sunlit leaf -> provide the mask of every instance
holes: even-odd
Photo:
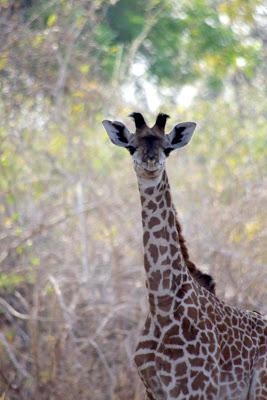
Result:
[[[90,65],[88,64],[83,64],[81,65],[80,65],[79,69],[81,73],[86,74],[88,73],[90,69]]]
[[[48,16],[47,21],[47,25],[49,28],[53,26],[53,24],[54,26],[57,20],[57,16],[56,14],[52,14]]]
[[[248,221],[245,225],[245,230],[248,240],[252,240],[257,234],[261,229],[261,223],[259,221],[253,220],[255,221]]]

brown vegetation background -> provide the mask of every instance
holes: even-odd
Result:
[[[122,120],[133,128],[127,116],[133,110],[142,111],[151,125],[158,110],[171,114],[167,129],[179,121],[194,120],[199,125],[190,146],[170,156],[167,167],[175,203],[193,262],[216,278],[218,296],[231,304],[267,313],[266,184],[266,32],[263,22],[267,10],[261,1],[182,1],[178,3],[167,1],[63,1],[0,1],[0,259],[0,400],[143,400],[143,388],[131,359],[147,310],[142,254],[140,206],[136,180],[128,153],[111,145],[101,125],[101,120],[108,117]]]

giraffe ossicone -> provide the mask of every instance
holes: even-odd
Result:
[[[178,123],[167,135],[164,131],[168,114],[159,114],[153,127],[148,127],[142,114],[134,112],[131,116],[135,122],[136,130],[133,134],[121,122],[104,120],[103,124],[112,142],[116,145],[126,148],[131,154],[138,182],[142,211],[144,262],[149,311],[134,357],[139,374],[145,386],[147,399],[154,400],[267,400],[267,322],[260,314],[228,306],[215,296],[215,284],[211,276],[200,271],[189,258],[188,252],[172,200],[169,184],[165,168],[165,161],[171,152],[188,144],[197,125],[193,122]]]

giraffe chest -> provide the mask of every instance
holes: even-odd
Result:
[[[225,400],[246,400],[249,388],[249,369],[244,368],[241,374],[242,365],[236,364],[220,341],[216,329],[212,329],[208,321],[195,325],[186,318],[177,319],[168,317],[154,319],[149,315],[135,353],[135,360],[139,374],[145,385],[147,392],[156,400],[198,399]]]

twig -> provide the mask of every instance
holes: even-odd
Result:
[[[31,231],[26,233],[23,237],[11,244],[9,248],[3,251],[0,255],[0,264],[4,262],[10,254],[13,250],[14,251],[30,239],[41,234],[42,233],[59,224],[64,222],[70,218],[74,217],[75,216],[80,214],[76,212],[74,212],[64,215],[64,216],[57,219],[53,220],[46,224],[39,224],[36,228]],[[82,213],[86,213],[92,211],[96,207],[85,207],[78,212]]]
[[[29,378],[30,376],[23,366],[19,363],[16,357],[12,351],[12,350],[3,333],[0,332],[0,341],[5,349],[8,356],[10,360],[18,372],[25,378]]]
[[[7,309],[10,314],[17,318],[24,320],[29,320],[30,318],[30,316],[26,314],[23,314],[14,309],[7,301],[2,298],[0,298],[0,305],[1,305]]]
[[[130,47],[128,53],[126,58],[125,56],[125,62],[121,69],[120,74],[122,80],[123,80],[128,72],[128,71],[134,60],[134,58],[141,45],[146,38],[150,31],[157,22],[158,21],[158,17],[162,10],[163,9],[159,8],[152,14],[148,15],[151,11],[152,10],[148,10],[146,21],[142,31],[140,33],[133,41]]]
[[[110,379],[111,386],[110,387],[111,399],[113,396],[113,392],[115,385],[115,378],[112,372],[112,370],[109,366],[107,361],[103,353],[97,344],[94,340],[89,339],[89,343],[94,347],[97,352],[99,357],[105,368]]]

